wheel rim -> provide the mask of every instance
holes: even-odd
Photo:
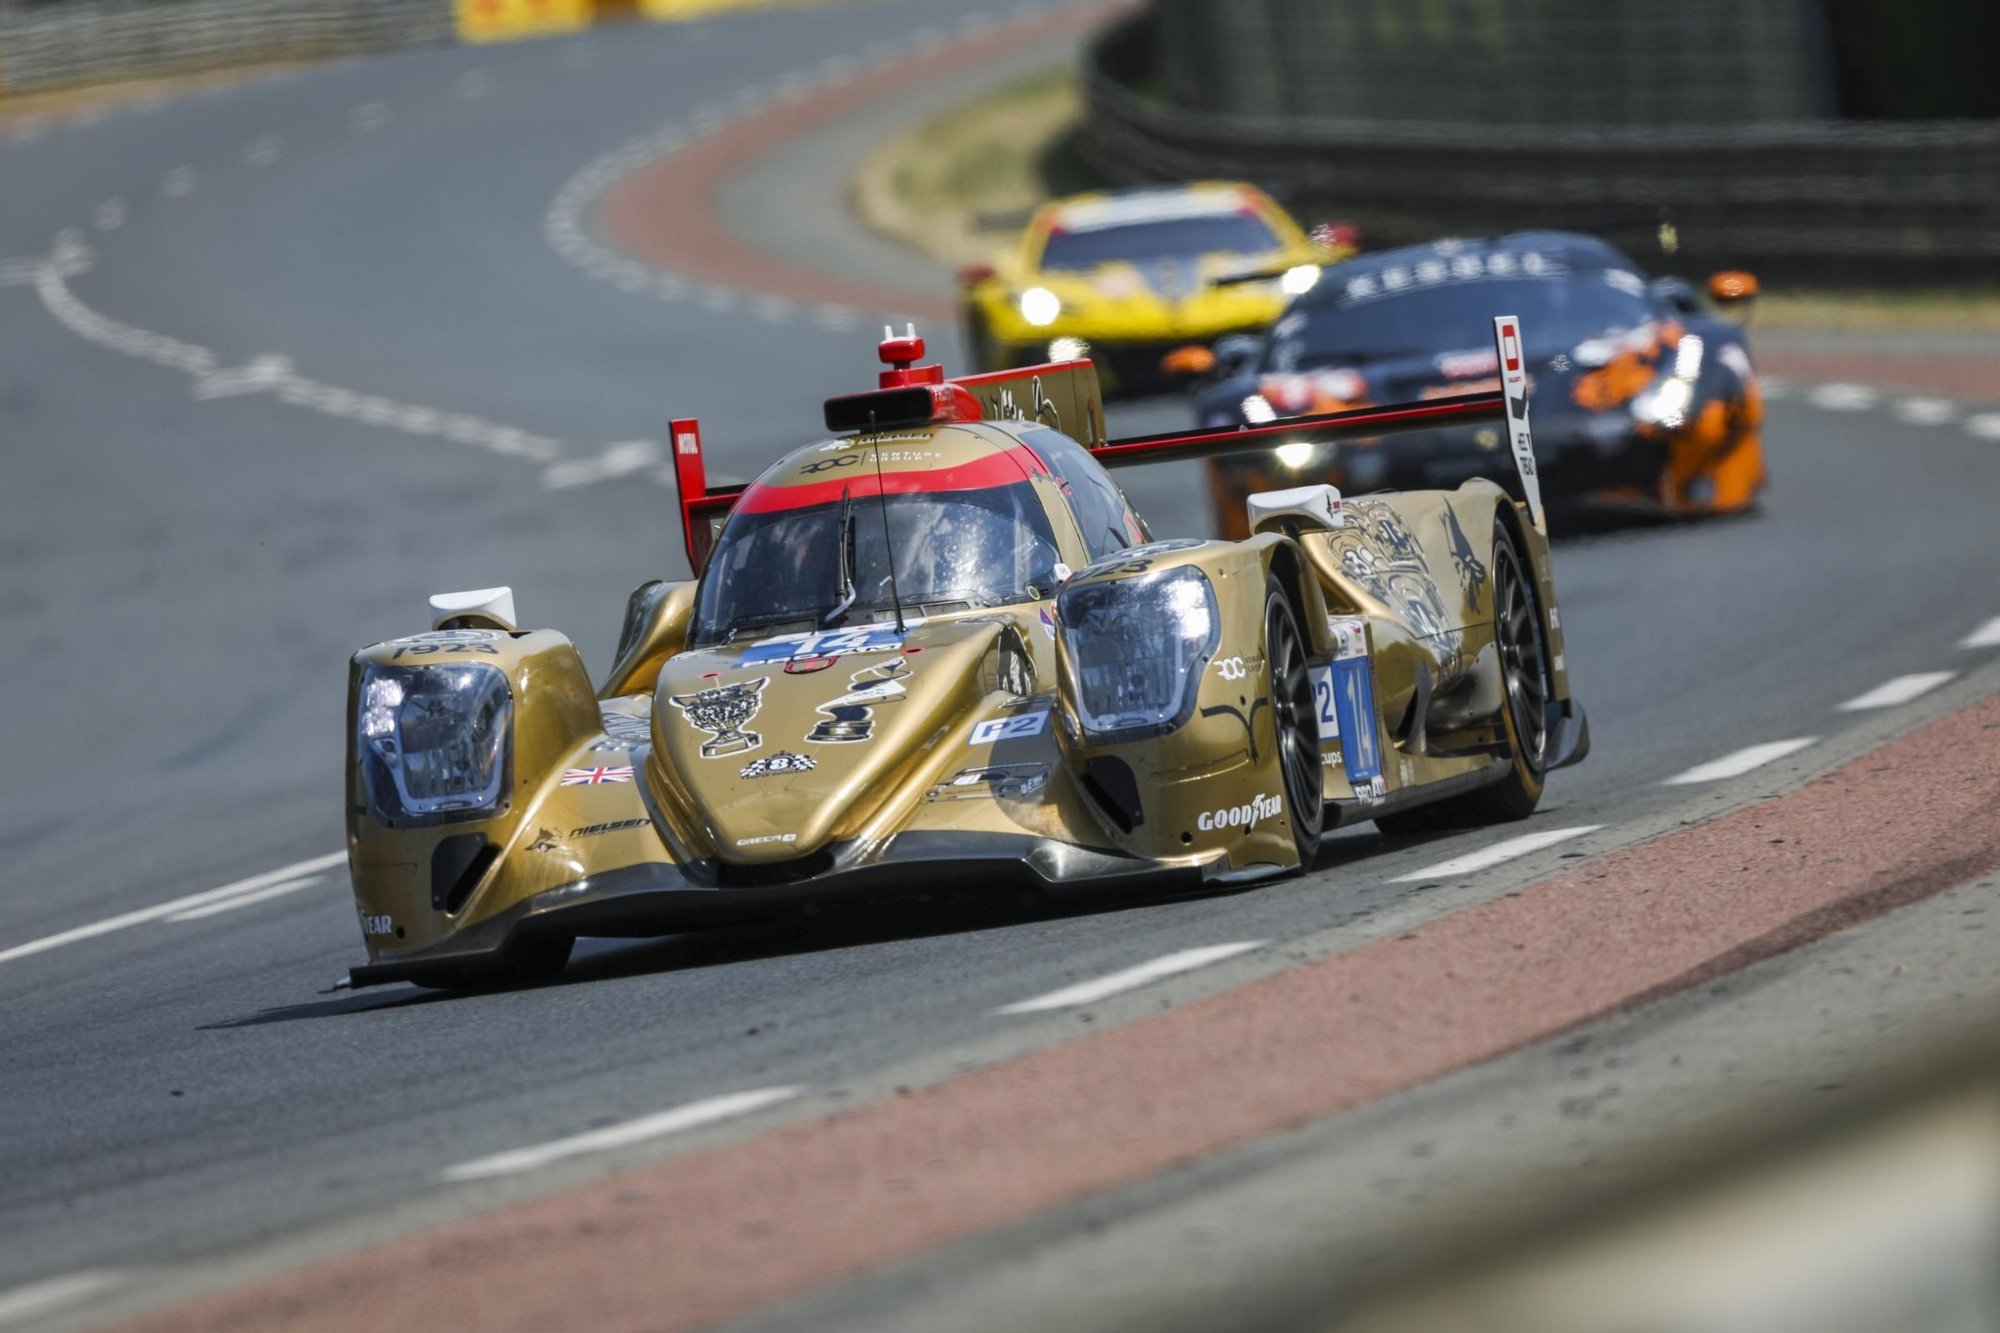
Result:
[[[1511,549],[1503,545],[1496,552],[1494,583],[1496,637],[1515,735],[1531,770],[1541,772],[1545,758],[1547,685],[1542,633],[1532,596]]]
[[[1267,612],[1266,650],[1271,674],[1271,697],[1275,717],[1280,761],[1288,802],[1302,844],[1317,836],[1322,817],[1321,760],[1313,692],[1300,638],[1282,603],[1273,599]]]

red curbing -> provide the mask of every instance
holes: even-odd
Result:
[[[780,102],[642,166],[609,187],[601,204],[604,228],[620,249],[656,267],[753,295],[772,295],[803,303],[848,306],[946,322],[956,317],[954,305],[935,296],[860,283],[808,269],[748,246],[722,223],[715,199],[726,180],[756,158],[836,118],[913,84],[965,70],[1024,46],[1103,23],[1121,4],[1063,8],[1027,21],[1008,24],[877,71],[862,71],[848,82],[796,101]],[[913,265],[931,262],[913,255]]]
[[[1389,1095],[1944,890],[2000,867],[2000,697],[1991,698],[1867,754],[1795,792],[1635,847],[1384,941],[1306,964],[1183,1007],[998,1064],[889,1101],[809,1121],[332,1260],[126,1326],[147,1333],[442,1326],[505,1330],[564,1328],[662,1333],[699,1327],[1176,1166]]]

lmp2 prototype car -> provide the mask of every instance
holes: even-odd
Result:
[[[1015,256],[997,263],[968,265],[959,273],[961,325],[968,357],[979,371],[1088,356],[1106,372],[1115,391],[1164,385],[1156,367],[1163,350],[1180,343],[1265,327],[1277,317],[1286,299],[1318,276],[1319,266],[1355,253],[1354,229],[1330,224],[1308,233],[1264,191],[1243,183],[1204,182],[1073,196],[1044,205],[1029,216]],[[1235,282],[1247,271],[1270,270],[1269,278]]]
[[[1537,806],[1546,774],[1588,752],[1587,721],[1571,695],[1532,458],[1515,326],[1505,323],[1510,392],[1287,422],[1286,431],[1333,439],[1506,414],[1532,498],[1516,504],[1492,483],[1345,500],[1325,485],[1255,496],[1248,540],[1155,540],[1105,469],[1269,445],[1259,427],[1105,442],[1095,370],[1087,361],[947,380],[914,335],[885,341],[879,389],[826,401],[828,437],[790,453],[745,487],[709,487],[697,421],[672,423],[692,582],[648,582],[631,595],[613,665],[598,689],[563,634],[519,628],[507,589],[433,597],[430,630],[360,650],[350,666],[347,807],[352,881],[369,960],[350,980],[454,987],[527,982],[559,971],[578,936],[642,936],[767,916],[838,894],[880,898],[981,887],[1190,889],[1244,883],[1310,866],[1325,831],[1371,818],[1385,829],[1523,818]]]
[[[1600,240],[1576,233],[1530,232],[1486,240],[1453,240],[1383,252],[1344,263],[1294,301],[1260,342],[1238,341],[1222,375],[1196,395],[1196,417],[1205,425],[1256,423],[1377,403],[1419,400],[1490,389],[1498,383],[1485,314],[1496,307],[1517,310],[1536,340],[1529,349],[1543,483],[1553,498],[1584,506],[1682,514],[1730,513],[1751,507],[1766,481],[1761,435],[1763,404],[1741,327],[1705,311],[1692,290],[1678,279],[1646,280],[1627,256]],[[1221,532],[1241,536],[1244,497],[1258,490],[1321,481],[1352,487],[1454,485],[1474,475],[1507,482],[1514,471],[1499,430],[1457,424],[1374,449],[1370,440],[1313,448],[1303,442],[1213,462],[1209,470]],[[1711,300],[1726,305],[1755,295],[1749,274],[1721,273],[1710,279]]]

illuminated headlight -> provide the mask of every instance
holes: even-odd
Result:
[[[513,700],[507,677],[489,664],[374,665],[366,668],[358,687],[355,751],[362,770],[372,812],[384,823],[436,823],[492,815],[502,804],[510,777]]]
[[[1318,265],[1298,265],[1289,269],[1282,275],[1279,285],[1282,292],[1288,296],[1302,295],[1313,288],[1319,279],[1321,271]]]
[[[1242,400],[1241,407],[1244,420],[1250,424],[1265,424],[1276,420],[1277,413],[1268,400],[1260,394],[1251,394]]]
[[[1056,362],[1081,359],[1088,355],[1089,343],[1082,338],[1065,336],[1056,338],[1048,346],[1048,360]]]
[[[1093,741],[1109,744],[1170,732],[1187,721],[1198,691],[1203,668],[1219,642],[1219,618],[1212,586],[1199,569],[1184,567],[1148,575],[1072,586],[1060,595],[1059,618],[1075,675],[1080,723]]]
[[[1277,446],[1275,453],[1280,463],[1287,468],[1294,470],[1302,469],[1313,460],[1316,447],[1309,443],[1299,442],[1291,442]]]
[[[1676,429],[1685,423],[1687,410],[1692,400],[1692,386],[1689,381],[1678,378],[1669,378],[1642,392],[1632,401],[1631,408],[1633,414],[1638,420],[1670,429]]]
[[[1043,287],[1036,287],[1023,292],[1019,299],[1019,309],[1024,319],[1033,326],[1044,327],[1053,323],[1061,312],[1061,301],[1054,293]]]

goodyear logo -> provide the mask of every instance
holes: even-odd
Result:
[[[1258,794],[1248,803],[1230,808],[1202,813],[1196,824],[1201,831],[1213,831],[1250,826],[1266,818],[1274,817],[1282,812],[1282,801],[1275,795]]]

